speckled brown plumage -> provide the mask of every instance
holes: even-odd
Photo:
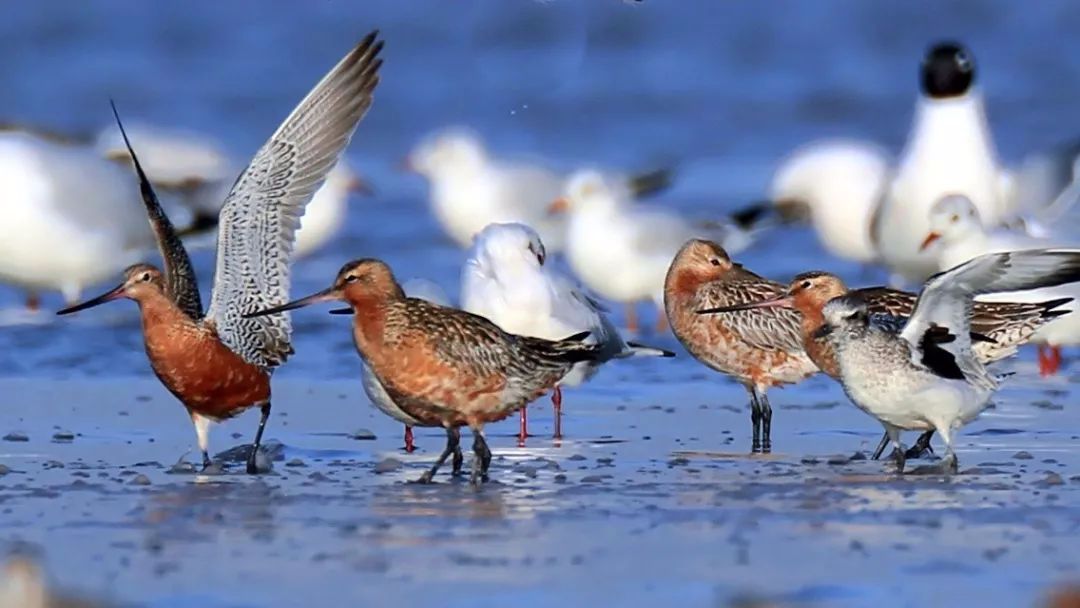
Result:
[[[346,263],[329,289],[285,305],[257,313],[258,317],[320,301],[341,300],[348,302],[353,312],[353,335],[357,350],[395,403],[408,415],[425,424],[452,429],[468,425],[474,432],[474,449],[482,463],[474,466],[474,480],[485,474],[490,455],[482,434],[484,424],[504,419],[554,387],[575,363],[598,357],[601,346],[583,343],[586,333],[555,342],[509,334],[481,316],[406,296],[387,265],[379,260],[365,259]],[[450,443],[445,453],[423,480],[428,482],[452,447]]]
[[[780,308],[744,311],[721,315],[699,315],[699,310],[769,299],[783,293],[784,285],[761,277],[732,262],[721,246],[710,241],[694,239],[686,243],[676,256],[667,274],[664,289],[666,314],[674,334],[694,357],[709,367],[733,377],[745,386],[751,395],[756,448],[770,449],[771,408],[765,396],[766,390],[773,386],[798,382],[819,371],[802,348],[798,313]],[[757,434],[759,423],[764,423],[764,439],[758,447]]]

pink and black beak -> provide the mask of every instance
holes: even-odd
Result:
[[[784,308],[793,308],[792,298],[786,294],[773,298],[756,302],[698,310],[696,314],[708,314],[727,313],[748,310],[779,307]]]
[[[924,251],[929,247],[935,242],[941,238],[940,234],[936,232],[930,232],[921,244],[919,250],[920,252]]]
[[[245,313],[243,318],[251,318],[275,314],[297,309],[318,303],[324,302],[339,301],[341,298],[341,292],[334,286],[326,289],[282,305],[262,310]]]
[[[126,284],[120,284],[119,286],[101,295],[81,303],[57,311],[56,315],[64,315],[73,313],[88,309],[113,300],[119,299],[125,296],[126,288]]]

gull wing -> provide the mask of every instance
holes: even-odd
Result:
[[[291,255],[300,216],[349,142],[358,124],[370,106],[382,61],[377,57],[383,45],[374,31],[355,47],[312,89],[259,151],[234,184],[220,213],[215,281],[208,317],[223,343],[250,363],[266,367],[278,366],[293,352],[290,341],[291,325],[286,313],[246,319],[242,315],[289,299]]]
[[[159,251],[163,259],[167,294],[184,313],[194,320],[199,320],[204,315],[196,276],[190,259],[174,227],[160,204],[159,200],[132,147],[114,102],[112,108],[118,127],[139,179],[140,193],[146,209],[149,222],[154,233]]]

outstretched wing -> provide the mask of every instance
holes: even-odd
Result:
[[[131,145],[118,113],[115,103],[110,102],[118,127],[139,179],[140,191],[147,213],[149,222],[155,235],[158,248],[163,259],[167,293],[180,309],[193,320],[201,319],[203,315],[202,305],[196,277],[191,261],[177,233],[162,207],[151,184],[144,171]]]
[[[1080,249],[1042,249],[985,254],[930,278],[920,293],[912,315],[901,333],[901,337],[910,343],[914,358],[923,358],[923,346],[932,345],[935,357],[941,357],[940,351],[946,351],[954,357],[956,365],[971,379],[988,377],[983,367],[973,357],[970,330],[970,317],[974,297],[981,294],[1042,288],[1080,280]]]
[[[207,318],[213,323],[222,342],[250,363],[270,368],[283,362],[292,351],[290,342],[291,326],[286,313],[246,319],[241,315],[287,300],[290,286],[289,268],[296,229],[304,209],[346,147],[358,123],[371,105],[381,60],[377,56],[383,45],[374,31],[349,53],[314,87],[258,152],[234,184],[221,211],[214,290]]]

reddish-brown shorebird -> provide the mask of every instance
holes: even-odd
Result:
[[[750,395],[753,432],[752,451],[771,452],[771,410],[766,391],[773,386],[796,383],[817,372],[818,368],[804,351],[799,335],[799,317],[797,311],[781,308],[737,312],[727,315],[699,315],[700,310],[754,302],[775,297],[784,292],[784,285],[756,275],[733,262],[721,246],[711,241],[695,239],[686,243],[675,257],[667,273],[664,288],[665,310],[674,334],[692,355],[707,366],[730,376],[745,386]]]
[[[365,259],[344,264],[331,287],[296,301],[245,315],[256,319],[320,302],[345,300],[353,311],[353,336],[357,349],[391,399],[409,416],[427,426],[440,426],[448,430],[447,446],[432,468],[419,479],[429,483],[441,465],[458,448],[460,426],[469,426],[474,435],[472,482],[486,481],[491,455],[483,434],[484,424],[502,420],[555,387],[575,363],[596,359],[602,346],[584,343],[588,331],[555,342],[510,334],[483,317],[406,295],[387,265],[379,260]]]
[[[794,309],[799,313],[800,321],[799,337],[805,350],[816,365],[835,380],[840,378],[839,366],[832,344],[818,335],[824,323],[823,308],[830,300],[850,293],[856,295],[865,303],[879,325],[900,331],[914,309],[918,295],[883,287],[873,287],[850,290],[838,276],[827,272],[813,271],[797,275],[781,293],[760,301],[699,310],[701,314],[759,311],[780,308]],[[1058,308],[1070,302],[1070,297],[1038,303],[997,303],[975,302],[971,312],[972,341],[975,357],[984,364],[1000,360],[1013,354],[1044,324],[1068,312]],[[905,456],[909,458],[917,457],[929,447],[934,430],[924,433]],[[872,456],[878,459],[889,440],[886,434]]]
[[[204,314],[196,278],[188,256],[124,133],[166,271],[141,263],[126,269],[123,283],[105,294],[57,313],[68,314],[120,298],[134,299],[140,307],[146,351],[155,375],[187,409],[194,424],[205,470],[211,463],[208,452],[208,426],[258,405],[261,415],[246,471],[257,473],[256,458],[271,407],[270,372],[293,352],[290,341],[291,327],[287,314],[250,320],[242,315],[286,298],[289,288],[291,250],[301,214],[351,139],[356,127],[370,106],[381,63],[378,55],[383,45],[374,31],[349,53],[313,88],[259,151],[235,183],[220,212],[216,276],[209,310]]]

